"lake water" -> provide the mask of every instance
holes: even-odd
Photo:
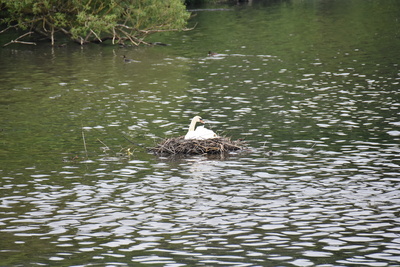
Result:
[[[257,1],[239,6],[206,6],[207,10],[197,10],[190,23],[195,29],[191,31],[152,36],[151,40],[172,44],[168,46],[125,48],[102,45],[50,47],[46,44],[34,46],[11,46],[1,49],[0,132],[0,266],[325,266],[400,266],[400,67],[400,2],[395,0],[371,1],[317,0],[293,1]],[[145,150],[165,138],[184,135],[191,118],[200,114],[207,122],[206,127],[233,138],[245,138],[248,144],[246,151],[218,157],[158,157]],[[139,62],[123,63],[122,54]],[[207,57],[208,50],[216,52],[217,56]]]

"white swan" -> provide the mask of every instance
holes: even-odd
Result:
[[[189,139],[201,140],[214,138],[218,137],[216,133],[211,130],[204,128],[204,126],[200,126],[195,129],[196,125],[197,122],[204,123],[205,123],[200,116],[195,116],[192,120],[190,124],[189,129],[184,139],[188,140]]]

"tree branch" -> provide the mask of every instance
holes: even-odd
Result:
[[[99,42],[103,42],[101,38],[91,29],[90,30],[95,36],[99,41]]]
[[[24,34],[18,33],[19,37],[4,45],[5,46],[15,43],[36,45],[34,42],[25,41],[21,39],[32,34],[43,36],[54,46],[59,32],[66,35],[73,41],[82,45],[88,43],[100,43],[111,39],[113,44],[129,41],[136,46],[143,44],[150,45],[143,39],[152,33],[174,31],[185,31],[192,30],[196,25],[192,28],[184,28],[190,16],[182,3],[166,4],[161,0],[154,1],[137,0],[133,1],[99,0],[76,1],[72,0],[56,1],[51,5],[45,5],[46,1],[35,3],[31,1],[23,1],[17,5],[12,4],[13,1],[0,0],[4,4],[6,17],[5,21],[10,24],[0,30],[0,34],[10,29],[24,30]]]
[[[0,34],[4,32],[5,32],[11,28],[16,28],[19,26],[17,25],[12,25],[10,26],[9,26],[6,28],[0,31]]]
[[[139,44],[135,42],[132,38],[132,36],[123,30],[122,29],[118,29],[123,33],[124,33],[127,38],[135,45],[138,46]]]
[[[11,40],[11,41],[3,45],[3,47],[7,46],[11,44],[16,43],[25,44],[36,45],[36,43],[34,42],[30,42],[22,41],[18,40],[24,37],[33,33],[35,33],[31,31],[29,32],[28,32],[20,36],[16,39],[15,40]]]

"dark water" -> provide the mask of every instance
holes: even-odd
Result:
[[[153,36],[153,40],[171,43],[166,47],[138,48],[117,48],[106,45],[79,47],[72,45],[53,49],[44,44],[33,47],[15,46],[1,49],[0,132],[1,181],[0,210],[0,265],[5,266],[270,266],[400,266],[400,147],[399,85],[400,79],[400,2],[396,1],[263,1],[241,6],[222,6],[225,10],[198,11],[190,24],[198,23],[194,31]],[[220,134],[247,139],[249,147],[247,151],[218,158],[201,156],[181,158],[156,157],[145,150],[163,138],[184,135],[193,115],[200,115],[207,120],[207,126]],[[120,57],[124,54],[140,62],[125,64]],[[209,50],[219,53],[216,57],[206,57]]]

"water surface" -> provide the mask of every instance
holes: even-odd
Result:
[[[0,264],[6,266],[46,265],[69,266],[130,266],[134,265],[167,266],[400,266],[399,106],[400,58],[399,5],[398,1],[262,1],[240,6],[207,6],[205,11],[197,11],[190,25],[198,24],[193,31],[153,36],[154,40],[172,44],[165,47],[117,48],[107,45],[73,46],[51,49],[45,43],[34,47],[16,46],[1,49],[0,75],[2,82],[0,93],[1,131]],[[248,140],[249,150],[218,157],[201,156],[172,158],[152,156],[146,149],[164,138],[183,135],[193,115],[200,115],[207,120],[206,126],[221,134]],[[123,54],[140,62],[125,64],[121,58]],[[216,57],[206,57],[209,50],[217,52]]]

